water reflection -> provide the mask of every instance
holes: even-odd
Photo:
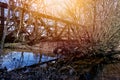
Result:
[[[41,62],[44,62],[55,58],[56,57],[45,56],[44,54],[29,52],[19,52],[13,51],[15,52],[11,52],[5,55],[1,55],[0,58],[0,67],[2,68],[6,67],[8,71],[9,70],[13,70],[13,69],[22,67],[27,66]]]

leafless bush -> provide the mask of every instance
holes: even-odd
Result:
[[[75,37],[79,43],[79,47],[81,55],[82,54],[94,54],[101,53],[102,50],[104,54],[105,53],[109,53],[107,52],[114,50],[117,46],[118,48],[120,37],[120,23],[119,25],[120,17],[120,4],[119,6],[120,2],[119,0],[85,0],[71,0],[65,4],[66,12],[66,13],[60,16],[64,17],[62,16],[67,17],[67,19],[79,25],[70,25],[71,29],[73,32]],[[80,25],[81,24],[83,25]]]

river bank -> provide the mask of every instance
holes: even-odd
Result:
[[[120,64],[119,60],[114,59],[110,60],[109,58],[90,57],[92,58],[79,59],[73,58],[61,59],[40,65],[28,67],[25,67],[21,69],[11,70],[13,71],[9,71],[3,70],[5,71],[0,71],[0,79],[3,80],[119,80],[120,78],[120,67],[119,69]]]

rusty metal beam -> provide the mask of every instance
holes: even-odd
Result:
[[[50,19],[61,22],[67,24],[76,25],[77,26],[86,27],[84,25],[78,24],[78,23],[67,20],[62,19],[57,17],[45,14],[38,12],[34,11],[30,11],[34,14],[37,14],[39,19],[39,17],[42,18],[40,17]],[[29,11],[28,9],[27,11]]]
[[[35,11],[30,10],[16,6],[11,6],[11,9],[15,10],[14,9],[16,8],[24,10],[27,12],[32,12],[33,14],[37,14],[39,18],[40,17],[41,17],[54,20],[57,21],[67,24],[70,24],[78,26],[85,27],[84,25],[78,24],[78,23],[67,20],[66,20],[53,16],[42,13]],[[7,8],[8,4],[0,2],[0,7],[2,7]]]
[[[0,7],[5,8],[9,7],[8,6],[6,3],[0,2]]]

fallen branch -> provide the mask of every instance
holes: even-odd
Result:
[[[13,70],[12,70],[8,72],[15,71],[26,70],[28,68],[33,68],[38,66],[41,65],[54,61],[57,61],[59,59],[57,58],[58,59],[53,59],[48,61],[42,62],[28,66],[20,67],[22,68],[17,68]]]

